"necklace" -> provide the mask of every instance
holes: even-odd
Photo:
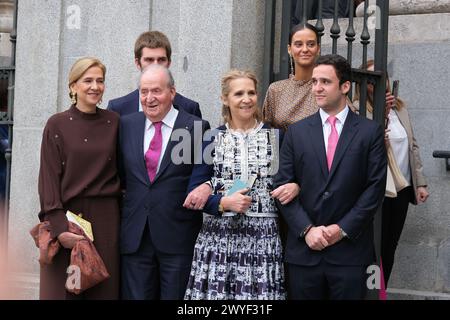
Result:
[[[227,126],[230,131],[234,132],[243,133],[241,134],[246,134],[254,130],[258,127],[258,122],[255,118],[254,120],[255,122],[254,126],[248,129],[232,128],[234,127],[230,124],[232,123],[227,123]]]

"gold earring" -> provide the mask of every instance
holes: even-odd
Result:
[[[76,92],[70,92],[70,96],[72,105],[75,105],[77,102],[77,96]]]
[[[290,72],[291,70],[290,74],[293,76],[295,75],[294,68],[294,63],[293,58],[291,54],[289,54],[290,64]]]

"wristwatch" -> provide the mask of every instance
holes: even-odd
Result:
[[[306,235],[310,230],[313,226],[312,224],[309,224],[303,231],[300,235],[300,238],[302,238],[306,237]]]
[[[203,183],[209,185],[212,190],[213,188],[212,183],[210,180]]]
[[[219,201],[218,210],[219,214],[223,214],[224,212],[224,208],[222,204],[220,203],[221,199]]]
[[[349,236],[347,234],[341,227],[340,230],[341,239],[346,238]]]

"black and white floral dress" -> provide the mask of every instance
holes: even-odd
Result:
[[[279,141],[277,131],[260,124],[245,134],[234,131],[225,126],[220,127],[214,138],[212,182],[214,192],[209,199],[204,211],[211,214],[206,216],[196,242],[190,276],[184,299],[201,300],[280,300],[285,299],[285,293],[282,248],[279,232],[277,213],[274,200],[270,195],[272,188],[272,177],[278,168]],[[245,215],[229,212],[218,214],[217,209],[220,199],[232,186],[235,180],[247,181],[250,176],[257,176],[249,194],[252,198],[251,206]]]

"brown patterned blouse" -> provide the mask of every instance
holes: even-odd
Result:
[[[289,125],[305,118],[317,112],[318,108],[312,90],[312,80],[297,80],[291,75],[289,79],[288,79],[275,82],[270,85],[267,92],[263,107],[263,114],[265,122],[276,128],[280,128],[286,131]]]

